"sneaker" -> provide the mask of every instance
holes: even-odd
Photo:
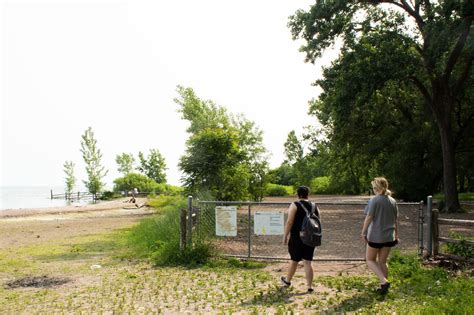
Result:
[[[383,295],[387,294],[390,286],[390,283],[388,282],[384,284],[381,284],[380,288],[377,289],[377,292],[381,294],[382,295]]]
[[[286,278],[287,277],[282,276],[280,279],[282,283],[286,286],[290,286],[291,285],[291,281],[290,283]]]

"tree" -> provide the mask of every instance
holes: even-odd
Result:
[[[166,183],[166,166],[165,159],[157,149],[150,149],[149,154],[146,158],[142,152],[139,152],[138,156],[139,156],[140,165],[138,168],[139,171],[144,174],[151,179],[158,183]]]
[[[91,127],[89,127],[82,136],[81,145],[81,150],[84,161],[86,165],[86,170],[88,177],[88,181],[83,181],[86,187],[90,193],[94,195],[94,198],[96,198],[98,193],[102,190],[105,185],[102,180],[108,172],[101,164],[102,154],[100,150],[97,146],[97,141],[94,137],[94,134]]]
[[[322,55],[324,50],[340,40],[342,44],[341,53],[348,53],[363,39],[377,39],[377,48],[387,42],[392,43],[397,41],[406,45],[406,49],[390,53],[382,61],[374,60],[375,63],[384,63],[392,71],[396,81],[410,83],[424,100],[425,105],[429,108],[438,129],[443,161],[443,187],[445,194],[445,206],[448,211],[457,211],[460,207],[457,194],[455,153],[456,145],[453,123],[456,111],[467,108],[458,105],[467,87],[466,83],[472,75],[472,65],[474,51],[471,28],[474,17],[474,2],[467,0],[433,1],[428,0],[400,1],[392,0],[366,1],[319,0],[306,12],[301,10],[291,17],[289,24],[294,38],[303,38],[307,43],[300,48],[305,53],[307,61],[313,62]],[[373,79],[380,73],[367,77],[363,76],[369,72],[365,69],[358,69],[361,75],[359,79],[366,83],[365,95],[372,96],[381,84]],[[360,98],[364,95],[358,93],[351,97]],[[385,76],[391,76],[392,72],[386,72]],[[402,68],[394,66],[404,64]],[[332,123],[338,124],[332,117]],[[472,116],[463,114],[464,118]]]
[[[182,180],[188,193],[197,193],[208,192],[212,194],[214,198],[221,200],[243,200],[250,197],[257,199],[262,198],[266,172],[268,165],[261,131],[256,128],[255,124],[241,116],[230,115],[224,107],[217,106],[214,102],[199,99],[191,88],[186,88],[178,86],[179,97],[174,101],[180,106],[179,111],[184,119],[189,121],[190,125],[187,130],[190,136],[186,143],[186,151],[180,160],[179,166],[184,174]]]
[[[70,195],[75,187],[76,179],[74,175],[74,170],[75,164],[71,161],[66,161],[63,166],[66,177],[65,176],[66,191],[66,195]]]
[[[117,155],[115,160],[118,165],[118,171],[123,174],[126,175],[130,174],[133,171],[134,167],[135,159],[131,153],[124,153]]]

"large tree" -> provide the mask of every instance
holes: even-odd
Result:
[[[126,175],[130,174],[133,171],[134,167],[135,159],[132,153],[122,153],[118,155],[117,155],[115,160],[118,166],[118,171],[123,174]]]
[[[158,183],[166,183],[166,169],[167,169],[165,160],[161,153],[156,149],[150,149],[147,157],[140,151],[138,155],[140,164],[138,168],[139,171],[151,179]]]
[[[183,183],[189,193],[209,192],[218,200],[242,200],[250,197],[254,199],[261,199],[263,192],[266,171],[268,167],[266,157],[266,151],[263,145],[262,133],[253,122],[249,121],[242,116],[235,116],[228,113],[225,107],[216,105],[213,101],[199,99],[191,88],[186,88],[179,86],[177,89],[179,97],[174,100],[179,106],[179,111],[183,119],[188,120],[190,124],[187,130],[190,136],[186,143],[186,153],[180,158],[179,166],[183,173]]]
[[[377,39],[376,50],[387,43],[397,43],[396,47],[405,46],[405,49],[399,49],[387,54],[383,60],[372,60],[376,64],[385,63],[385,76],[379,82],[381,71],[373,75],[363,68],[353,70],[359,72],[361,82],[352,82],[356,84],[365,84],[361,94],[357,90],[352,98],[360,100],[365,96],[372,98],[393,75],[395,82],[411,84],[417,91],[430,111],[438,128],[443,160],[443,187],[445,195],[445,206],[448,211],[457,211],[460,207],[457,192],[455,155],[457,142],[456,137],[462,137],[453,125],[458,117],[467,118],[460,125],[472,122],[471,114],[455,115],[467,108],[461,103],[467,87],[466,83],[472,75],[472,65],[474,54],[472,27],[474,16],[474,2],[469,0],[432,1],[428,0],[391,0],[369,1],[319,0],[307,11],[298,11],[290,19],[289,26],[295,39],[300,37],[307,42],[300,49],[306,53],[307,61],[315,62],[328,47],[337,43],[342,43],[341,53],[350,53],[361,40]],[[331,123],[336,123],[334,117],[330,117]]]
[[[97,141],[95,137],[91,127],[89,127],[82,136],[81,145],[81,150],[86,167],[86,171],[88,176],[88,180],[83,182],[90,193],[94,195],[94,199],[96,196],[102,190],[105,185],[103,179],[108,172],[101,164],[102,154],[100,150],[97,146]]]

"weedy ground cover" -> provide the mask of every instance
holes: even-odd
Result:
[[[305,293],[303,272],[298,272],[290,288],[282,288],[278,280],[284,271],[284,264],[216,258],[211,248],[199,247],[180,256],[176,256],[176,240],[172,235],[176,225],[174,209],[184,206],[181,201],[174,199],[158,201],[158,208],[162,209],[156,217],[145,219],[133,227],[111,232],[53,239],[42,243],[0,249],[0,310],[4,313],[136,313],[246,313],[250,314],[317,313],[349,312],[356,313],[389,313],[464,314],[471,313],[474,308],[474,285],[472,268],[452,271],[430,266],[424,266],[418,257],[393,254],[390,260],[390,277],[392,285],[388,294],[382,297],[376,293],[377,279],[366,270],[356,274],[325,275],[319,272],[318,262],[314,263],[316,273],[314,294]]]

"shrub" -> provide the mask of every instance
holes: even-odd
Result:
[[[329,176],[323,176],[321,177],[317,177],[312,179],[311,181],[310,188],[312,193],[317,194],[327,194],[331,193],[330,185],[331,183],[331,177]]]
[[[100,199],[101,200],[110,200],[116,197],[119,197],[113,192],[109,191],[105,191],[101,194]]]
[[[130,247],[134,249],[134,253],[139,257],[151,259],[157,265],[177,265],[194,266],[204,264],[212,256],[213,252],[211,245],[198,239],[193,243],[193,248],[180,251],[180,209],[186,208],[187,202],[185,198],[173,196],[161,196],[148,202],[151,206],[159,209],[160,215],[155,217],[142,220],[139,224],[132,229],[128,239]]]
[[[133,188],[138,188],[139,191],[147,192],[151,192],[155,190],[159,184],[153,180],[144,175],[135,173],[131,173],[123,177],[118,178],[114,180],[114,191],[118,192],[119,191],[129,191],[135,189]]]
[[[474,246],[463,243],[457,244],[447,243],[446,246],[446,251],[451,254],[452,254],[469,258],[474,258]],[[453,232],[449,234],[450,238],[457,239],[462,240],[460,241],[467,240],[474,240],[474,237],[467,237],[461,234]]]
[[[158,195],[168,195],[175,196],[180,195],[184,190],[180,187],[171,185],[163,183],[156,183],[155,181],[144,175],[135,173],[131,173],[123,177],[118,178],[114,180],[114,191],[116,192],[123,191],[127,192],[135,188],[142,192],[147,192]]]
[[[266,187],[265,191],[265,195],[268,196],[286,196],[294,194],[294,190],[293,187],[269,183]]]

